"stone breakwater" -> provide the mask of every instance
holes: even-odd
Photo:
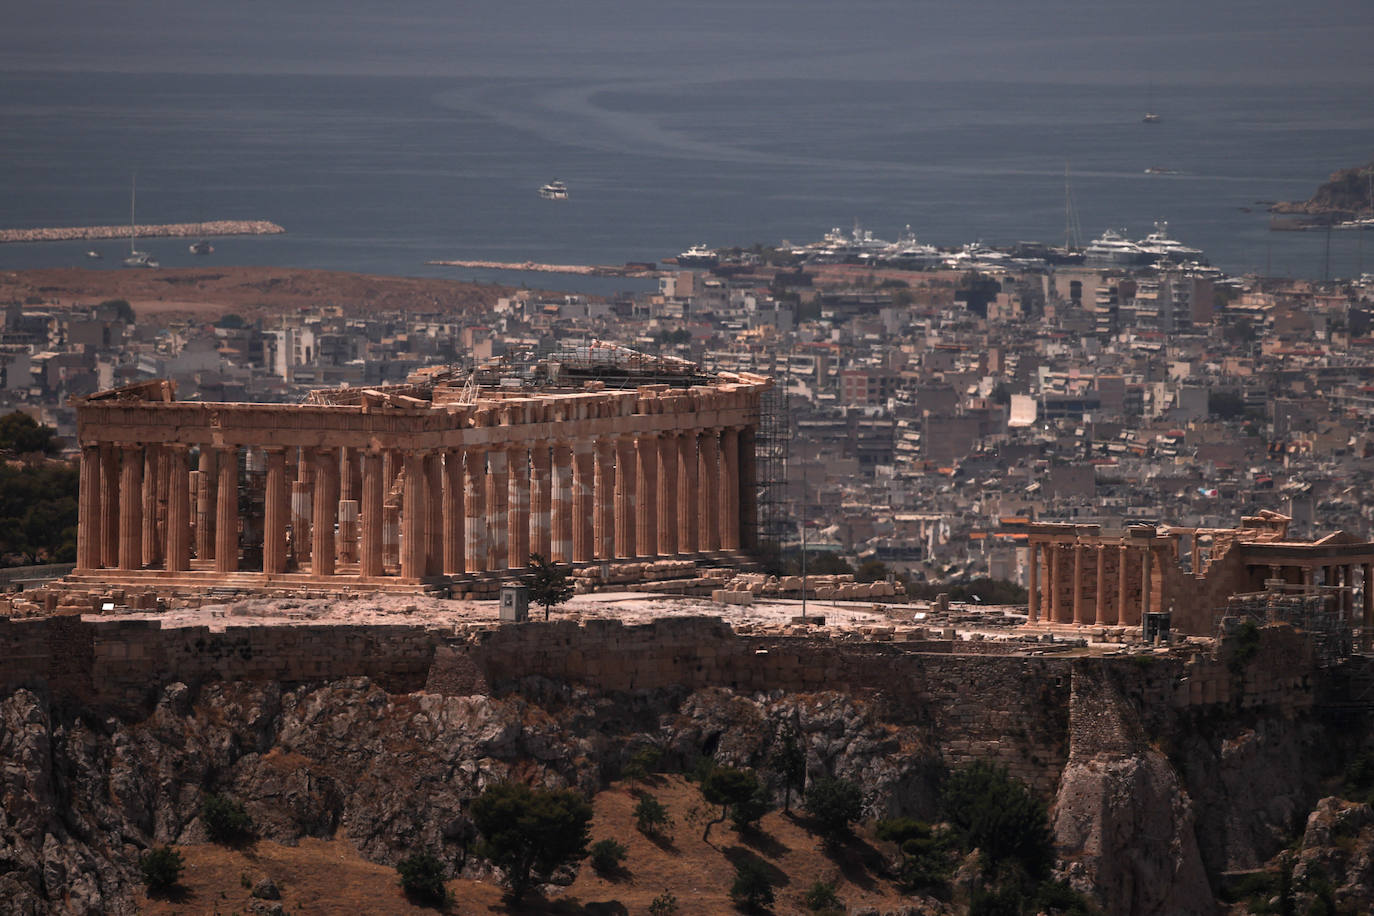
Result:
[[[139,225],[133,226],[133,236],[140,238],[169,237],[186,237],[283,234],[286,230],[282,226],[265,220],[222,220],[198,223]],[[0,230],[0,243],[16,243],[54,241],[125,239],[131,235],[128,226],[115,225],[111,226],[64,227]]]

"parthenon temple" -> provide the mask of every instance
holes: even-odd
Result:
[[[1188,635],[1214,635],[1218,618],[1243,595],[1274,591],[1323,596],[1331,610],[1348,624],[1374,628],[1374,545],[1338,532],[1313,542],[1288,539],[1289,518],[1268,510],[1243,518],[1236,529],[1136,526],[1113,532],[1096,525],[1033,523],[1027,527],[1028,625],[1046,627],[1139,627],[1148,613],[1170,612],[1172,629]]]
[[[440,583],[460,593],[526,568],[532,553],[571,565],[635,558],[718,557],[749,549],[757,533],[755,439],[766,378],[745,373],[705,376],[683,362],[605,381],[545,368],[536,380],[514,378],[488,388],[437,370],[417,373],[400,386],[317,390],[302,404],[177,402],[173,382],[159,380],[93,394],[76,402],[81,455],[77,567],[69,580],[131,585],[346,586],[364,590],[415,590]]]

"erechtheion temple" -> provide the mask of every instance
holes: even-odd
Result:
[[[483,386],[438,371],[416,374],[403,386],[317,390],[302,404],[177,402],[172,382],[155,381],[94,394],[76,403],[81,454],[77,569],[69,581],[127,585],[348,586],[369,590],[497,582],[537,553],[559,563],[586,564],[629,558],[716,557],[747,549],[756,535],[754,442],[766,378],[748,374],[701,375],[690,363],[658,361],[607,382],[541,364],[539,377]]]
[[[1266,510],[1231,529],[1135,526],[1111,533],[1096,525],[1033,523],[1027,527],[1028,625],[1048,627],[1139,627],[1149,613],[1169,613],[1171,628],[1186,634],[1213,635],[1219,618],[1242,597],[1268,591],[1316,595],[1346,623],[1374,627],[1374,546],[1339,532],[1314,542],[1289,540],[1289,518]]]

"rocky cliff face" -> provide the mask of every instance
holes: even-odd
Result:
[[[511,778],[594,792],[614,776],[637,748],[650,743],[664,749],[668,766],[685,766],[701,754],[735,765],[761,765],[782,722],[792,723],[806,749],[809,771],[852,779],[866,787],[867,816],[934,816],[937,784],[949,741],[914,708],[893,709],[879,697],[841,691],[745,693],[721,687],[604,692],[532,676],[502,694],[389,693],[364,677],[286,689],[274,682],[210,682],[198,689],[171,683],[146,714],[107,718],[38,690],[19,689],[0,700],[0,894],[17,913],[131,914],[138,891],[137,857],[152,844],[202,841],[198,810],[206,792],[229,792],[246,804],[262,838],[290,844],[304,837],[344,836],[369,859],[390,865],[417,848],[439,851],[473,877],[483,876],[483,863],[462,853],[474,834],[463,812],[467,802],[491,782]],[[1265,861],[1282,847],[1314,797],[1318,725],[1259,715],[1178,721],[1152,737],[1142,712],[1107,673],[1085,664],[1074,669],[1066,767],[1048,762],[1044,782],[1058,787],[1053,816],[1063,874],[1114,913],[1211,912],[1210,875],[1224,868]],[[1368,855],[1321,863],[1359,883],[1368,870]],[[1033,695],[1007,716],[1035,716]]]
[[[204,840],[197,813],[205,792],[228,792],[245,803],[262,838],[288,843],[309,836],[345,835],[368,858],[390,864],[417,848],[443,849],[450,861],[459,861],[473,831],[461,811],[488,783],[512,777],[597,791],[637,746],[653,741],[680,764],[705,752],[732,763],[759,764],[781,719],[796,722],[813,769],[859,780],[871,789],[875,813],[928,808],[932,794],[917,765],[926,749],[915,729],[893,729],[876,720],[866,703],[838,694],[753,699],[714,689],[686,695],[662,692],[608,698],[546,684],[539,704],[521,697],[390,695],[364,678],[284,691],[275,684],[213,684],[196,694],[180,683],[166,688],[152,713],[143,721],[90,720],[75,710],[56,708],[39,692],[17,690],[0,704],[0,793],[0,894],[21,913],[132,913],[139,856],[150,844]],[[480,863],[470,859],[469,870],[480,875]]]

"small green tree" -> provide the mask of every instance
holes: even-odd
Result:
[[[678,899],[666,888],[662,893],[656,896],[649,905],[649,916],[675,916],[678,911]]]
[[[807,890],[803,899],[807,908],[813,912],[819,913],[830,912],[842,912],[843,905],[836,893],[835,884],[818,879]]]
[[[491,785],[471,804],[471,818],[483,838],[478,852],[504,870],[513,900],[518,901],[537,883],[545,883],[559,867],[575,863],[587,855],[592,807],[581,794],[573,790],[543,790],[508,782]]]
[[[606,838],[595,843],[590,847],[590,861],[593,868],[598,874],[605,876],[617,872],[621,867],[628,854],[628,846],[613,839]]]
[[[812,781],[806,792],[804,803],[807,811],[815,820],[827,842],[835,842],[849,834],[851,824],[859,818],[862,812],[863,798],[862,791],[858,785],[848,780],[830,777],[824,777]]]
[[[15,411],[0,417],[0,450],[22,454],[33,453],[52,454],[58,449],[54,439],[54,430],[38,423],[27,414],[19,411]]]
[[[150,893],[164,893],[177,886],[184,866],[180,853],[171,847],[165,845],[148,851],[139,861],[140,872],[145,885]]]
[[[738,862],[734,881],[729,892],[731,899],[740,907],[751,912],[763,910],[774,902],[774,893],[766,865],[754,858],[745,858]]]
[[[783,724],[775,737],[773,746],[766,764],[768,770],[781,783],[784,793],[784,811],[790,814],[790,801],[793,790],[800,794],[805,789],[806,769],[806,752],[799,744],[795,728],[789,721]]]
[[[651,838],[667,838],[671,833],[673,821],[666,807],[650,794],[645,792],[640,794],[633,813],[636,821],[636,827],[643,834]]]
[[[754,771],[727,767],[714,767],[701,782],[701,793],[708,803],[721,807],[720,817],[706,823],[702,840],[706,843],[711,827],[729,817],[738,831],[752,829],[769,808],[766,796]]]
[[[1046,806],[1023,783],[1010,777],[1004,768],[978,762],[951,772],[941,791],[941,808],[965,849],[981,849],[990,868],[1009,860],[1018,863],[1032,879],[1041,880],[1047,876],[1053,863],[1053,845]]]
[[[445,905],[448,898],[445,882],[444,866],[441,860],[427,850],[410,855],[398,863],[397,869],[402,887],[407,896],[415,902],[437,906]]]
[[[953,866],[950,857],[950,845],[946,834],[938,833],[925,823],[908,818],[878,821],[875,833],[879,839],[895,843],[899,848],[901,857],[897,869],[897,885],[908,893],[941,892],[947,886]]]
[[[226,794],[210,794],[203,799],[201,810],[201,818],[208,836],[212,842],[231,845],[245,842],[252,838],[254,825],[242,802]]]
[[[567,601],[574,593],[574,589],[568,578],[567,567],[561,567],[549,561],[541,554],[531,553],[529,563],[530,573],[526,578],[531,597],[535,602],[544,606],[546,622],[549,619],[551,608]]]
[[[652,745],[648,745],[636,751],[622,770],[622,779],[640,782],[645,781],[658,770],[662,757],[662,750]]]

